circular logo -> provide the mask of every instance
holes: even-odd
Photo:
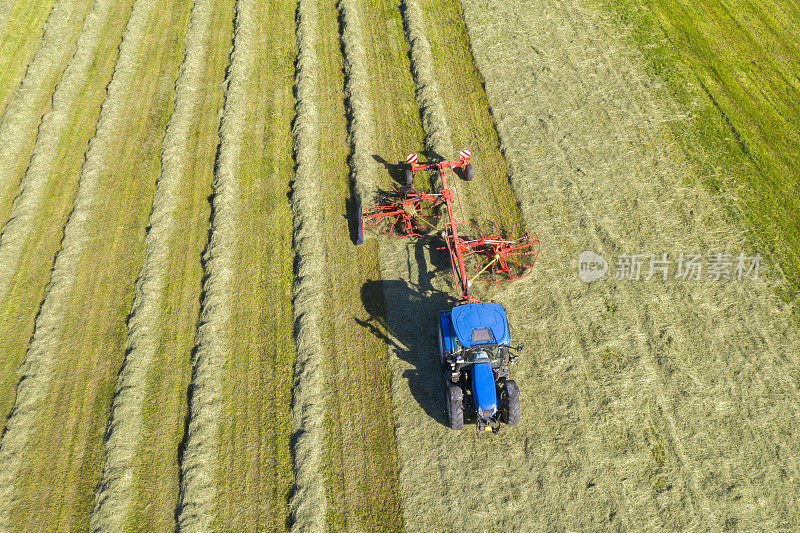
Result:
[[[581,280],[588,283],[600,279],[604,277],[608,269],[608,263],[603,257],[596,253],[591,251],[585,250],[579,254],[578,261],[578,275]]]

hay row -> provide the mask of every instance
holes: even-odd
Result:
[[[247,115],[247,102],[257,22],[253,0],[240,0],[236,2],[234,38],[224,106],[224,114],[220,124],[220,145],[213,187],[210,242],[204,260],[205,276],[200,323],[196,339],[187,444],[182,458],[178,526],[180,530],[209,531],[215,517],[219,438],[219,420],[224,403],[222,393],[223,375],[231,345],[229,337],[233,288],[236,265],[237,229],[236,225],[239,197],[237,176]]]
[[[4,33],[0,34],[0,114],[4,113],[7,105],[24,78],[26,69],[42,41],[45,26],[48,18],[54,8],[56,0],[45,0],[41,2],[12,2],[6,18],[0,22],[5,28]]]
[[[126,102],[130,86],[135,81],[139,50],[147,35],[147,24],[151,13],[158,3],[154,0],[136,0],[120,46],[119,58],[100,115],[95,137],[91,140],[82,171],[73,210],[65,227],[62,247],[57,256],[36,323],[33,336],[21,369],[22,377],[18,385],[15,403],[6,424],[6,428],[0,447],[0,528],[7,531],[14,502],[15,482],[23,465],[26,446],[35,429],[36,421],[52,378],[53,368],[58,359],[62,316],[71,299],[73,285],[84,249],[91,236],[86,231],[96,204],[99,200],[98,191],[101,176],[108,163],[106,159],[107,145],[113,138],[126,111]]]
[[[426,36],[425,15],[416,0],[404,0],[403,17],[407,39],[410,47],[412,71],[417,88],[416,97],[418,105],[422,112],[424,129],[426,134],[426,148],[430,159],[448,159],[454,158],[451,132],[447,120],[447,116],[437,80],[433,56],[430,44]]]
[[[211,0],[199,0],[193,4],[186,39],[186,46],[175,88],[174,110],[167,126],[161,157],[161,170],[156,186],[145,245],[145,251],[128,326],[124,363],[119,375],[105,442],[105,461],[102,478],[96,494],[90,525],[91,531],[120,531],[124,529],[133,498],[134,459],[140,445],[143,422],[142,411],[148,384],[148,370],[159,349],[163,323],[164,293],[168,275],[170,250],[176,237],[174,229],[180,183],[187,163],[187,145],[199,95],[198,91],[203,71],[212,10]]]
[[[301,531],[324,531],[327,511],[323,465],[324,430],[323,426],[325,381],[323,372],[324,354],[321,329],[324,322],[323,309],[325,273],[320,219],[321,205],[318,189],[318,155],[320,140],[317,118],[319,68],[317,55],[318,7],[315,1],[301,0],[298,7],[297,26],[296,117],[293,132],[295,143],[296,174],[292,194],[292,206],[294,217],[294,235],[293,246],[297,258],[294,291],[295,334],[296,356],[292,409],[293,452],[295,487],[290,506],[294,527]]]
[[[0,144],[3,148],[0,152],[0,227],[6,222],[7,204],[15,193],[24,164],[30,156],[30,147],[43,113],[53,93],[53,86],[58,80],[73,49],[73,38],[86,12],[89,3],[85,0],[58,0],[47,18],[39,46],[25,72],[25,76],[5,110],[0,121]]]
[[[368,201],[375,191],[375,176],[368,170],[374,166],[371,156],[373,152],[372,141],[373,137],[373,105],[370,98],[370,93],[366,54],[363,44],[363,36],[362,25],[357,6],[353,0],[342,0],[338,3],[343,22],[342,35],[344,50],[347,101],[350,121],[348,140],[351,148],[351,176],[357,197]]]
[[[20,184],[20,191],[12,205],[9,221],[5,225],[0,236],[0,272],[5,273],[0,278],[0,305],[8,294],[24,248],[36,226],[35,222],[40,215],[47,199],[45,195],[58,153],[58,148],[63,139],[76,103],[89,75],[100,41],[100,37],[114,3],[104,0],[95,2],[90,13],[86,17],[72,57],[54,91],[51,110],[45,114],[40,125],[29,166]]]

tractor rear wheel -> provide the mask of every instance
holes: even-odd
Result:
[[[407,168],[405,170],[405,182],[406,186],[410,186],[409,187],[413,185],[413,173],[411,169]]]
[[[505,423],[509,425],[515,425],[519,423],[521,416],[519,393],[518,386],[514,380],[505,380],[501,392],[501,398],[502,418]]]
[[[467,181],[472,181],[474,177],[473,172],[473,168],[471,163],[470,163],[465,166],[464,173],[464,179]]]
[[[463,391],[461,387],[448,381],[447,386],[447,406],[448,422],[451,429],[455,430],[459,430],[463,429]]]

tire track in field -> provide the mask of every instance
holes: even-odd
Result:
[[[295,486],[290,505],[293,527],[303,530],[324,531],[328,505],[326,497],[323,472],[324,436],[324,397],[322,393],[325,383],[323,367],[325,356],[322,339],[324,292],[324,258],[319,256],[322,249],[320,212],[321,203],[318,197],[316,161],[320,144],[320,132],[317,123],[319,66],[317,54],[319,23],[319,7],[316,1],[300,0],[297,13],[296,117],[294,127],[296,175],[292,190],[292,208],[294,215],[294,247],[296,258],[294,297],[296,355],[292,405],[293,458]]]
[[[228,82],[225,95],[224,112],[220,125],[220,144],[213,187],[210,241],[204,262],[205,274],[200,322],[198,330],[191,387],[190,418],[187,430],[186,444],[181,461],[181,487],[178,514],[178,530],[205,531],[210,530],[215,519],[215,502],[217,490],[219,439],[219,419],[221,415],[223,374],[231,344],[229,337],[232,307],[230,300],[233,288],[238,230],[236,223],[240,193],[236,172],[241,156],[242,138],[246,117],[246,101],[249,74],[252,68],[253,42],[256,21],[253,0],[238,0],[235,7],[234,38]]]
[[[25,169],[25,164],[30,157],[30,151],[37,135],[37,127],[53,96],[54,90],[74,50],[75,37],[83,26],[82,22],[93,1],[81,0],[58,0],[47,19],[39,46],[26,70],[24,78],[0,119],[0,146],[4,147],[0,152],[0,229],[8,219],[8,208],[18,188],[20,175]]]
[[[114,135],[124,110],[124,97],[135,77],[136,57],[146,34],[146,22],[157,1],[136,0],[120,46],[119,58],[103,104],[95,136],[90,143],[82,171],[73,210],[65,227],[61,250],[57,254],[51,276],[22,369],[22,377],[18,385],[15,404],[7,420],[0,447],[0,529],[8,529],[16,485],[23,462],[23,455],[32,434],[52,377],[53,369],[58,357],[56,352],[61,333],[61,319],[68,304],[83,250],[91,237],[85,230],[98,199],[101,174],[107,163],[105,143]]]
[[[128,323],[128,333],[125,350],[126,357],[119,375],[105,442],[105,461],[102,478],[96,494],[90,525],[91,531],[121,531],[125,527],[134,496],[134,459],[141,443],[143,422],[142,415],[148,384],[148,372],[159,347],[163,332],[164,292],[169,274],[169,257],[175,242],[175,215],[179,205],[178,194],[188,157],[187,146],[200,94],[200,84],[203,73],[202,67],[207,54],[206,43],[210,28],[212,7],[211,0],[197,0],[192,9],[184,54],[175,88],[174,109],[166,129],[161,157],[161,173],[156,185],[145,246],[144,258]]]
[[[585,245],[599,246],[601,252],[635,253],[664,244],[664,236],[670,236],[667,251],[725,250],[731,243],[742,243],[741,237],[715,214],[714,200],[704,193],[681,185],[679,176],[686,171],[682,155],[659,137],[657,125],[680,110],[663,110],[647,99],[652,90],[630,65],[636,62],[615,39],[591,38],[602,27],[590,12],[562,3],[550,6],[523,6],[522,10],[539,14],[540,20],[520,32],[538,37],[497,42],[495,27],[480,28],[493,8],[483,5],[479,15],[476,7],[466,8],[478,57],[498,116],[505,147],[514,168],[520,195],[530,201],[523,205],[528,219],[537,218],[555,234],[570,232],[568,220],[562,215],[542,219],[537,212],[556,211],[558,200],[583,206],[572,216],[574,228],[587,228]],[[640,367],[646,387],[639,395],[655,399],[651,415],[667,436],[667,447],[677,460],[666,465],[667,476],[687,484],[686,493],[697,500],[699,508],[681,511],[679,496],[664,491],[657,496],[671,513],[641,515],[647,500],[640,501],[621,516],[637,525],[669,524],[676,527],[701,524],[724,523],[730,516],[715,516],[715,511],[737,512],[718,505],[723,501],[709,502],[708,483],[713,478],[701,473],[713,464],[716,474],[735,482],[735,475],[720,468],[710,451],[726,444],[703,430],[688,432],[680,426],[691,425],[692,416],[673,416],[680,403],[685,407],[714,397],[695,385],[709,379],[693,367],[702,366],[710,353],[731,353],[724,366],[736,368],[745,360],[730,350],[724,330],[753,319],[753,305],[763,309],[761,320],[770,313],[782,334],[772,339],[777,353],[796,353],[796,336],[786,339],[786,312],[766,311],[774,306],[767,292],[763,297],[744,286],[705,286],[698,290],[687,289],[677,283],[666,290],[660,285],[647,286],[648,295],[622,282],[608,288],[600,285],[584,288],[564,280],[556,285],[556,291],[571,294],[573,307],[590,309],[589,294],[596,300],[608,299],[621,308],[612,326],[617,335],[599,335],[601,343],[624,336],[623,324],[628,331],[630,354],[644,354],[626,363]],[[496,84],[506,73],[496,71],[496,64],[522,54],[533,44],[541,69],[519,70],[518,79],[535,79],[535,93],[509,94],[508,83]],[[524,144],[526,138],[541,141],[556,158],[530,157],[531,149]],[[612,154],[594,144],[582,144],[593,135],[611,147],[626,147],[627,154]],[[523,122],[517,108],[542,118],[541,133]],[[528,177],[554,175],[559,188],[545,187]],[[610,206],[628,212],[628,220],[616,221],[608,214]],[[598,99],[605,104],[591,120],[586,120],[586,113]],[[783,377],[781,389],[796,399],[796,387]],[[607,198],[609,170],[625,177],[613,180],[612,197]],[[581,242],[572,242],[573,247],[560,249],[565,256],[575,255]],[[715,418],[706,413],[698,419],[710,423]],[[571,33],[571,39],[564,36],[552,37],[559,32]],[[593,327],[606,327],[595,318]],[[708,306],[703,300],[723,303]],[[555,280],[560,275],[550,267]],[[698,306],[706,316],[697,315]],[[568,507],[584,505],[570,502]]]
[[[5,273],[0,278],[0,305],[2,305],[9,291],[24,248],[35,228],[35,220],[40,216],[45,204],[47,184],[53,170],[58,153],[58,147],[62,140],[75,104],[87,79],[100,43],[100,37],[108,19],[113,3],[107,0],[97,0],[84,21],[73,55],[53,93],[51,109],[45,114],[39,127],[30,163],[20,184],[20,191],[13,202],[9,220],[3,228],[0,237],[0,272]]]

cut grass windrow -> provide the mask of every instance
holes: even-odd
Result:
[[[144,257],[129,320],[124,363],[119,375],[105,442],[105,461],[102,480],[97,490],[90,525],[91,531],[120,531],[124,529],[134,498],[134,459],[141,444],[144,403],[147,397],[148,375],[151,364],[159,349],[163,333],[165,289],[168,282],[171,248],[175,246],[176,211],[180,205],[178,195],[187,164],[189,139],[200,94],[200,85],[204,71],[202,67],[207,56],[206,43],[211,23],[212,0],[197,0],[193,6],[186,38],[186,48],[175,88],[174,109],[166,130],[161,159],[161,173],[156,185],[145,246]]]
[[[240,0],[236,2],[234,38],[222,120],[220,124],[220,146],[213,188],[210,241],[204,262],[205,275],[200,322],[197,336],[191,387],[190,418],[181,467],[181,490],[179,506],[178,526],[181,530],[196,531],[207,531],[211,529],[215,516],[219,457],[219,420],[222,415],[224,371],[231,351],[230,327],[233,304],[230,300],[236,268],[236,248],[238,237],[236,219],[240,197],[237,169],[240,163],[243,131],[247,116],[246,102],[249,76],[252,69],[253,45],[256,22],[255,6],[253,0]]]
[[[98,116],[116,63],[119,42],[124,31],[132,0],[123,5],[106,0],[95,4],[85,19],[73,56],[54,92],[51,109],[42,119],[29,167],[20,185],[20,193],[12,204],[11,218],[4,228],[0,241],[0,327],[0,350],[4,355],[0,365],[0,418],[3,424],[14,403],[14,388],[19,379],[19,370],[33,332],[36,314],[41,304],[56,252],[60,246],[64,226],[71,211],[82,165],[89,142],[94,134]]]
[[[453,152],[452,137],[436,75],[432,50],[426,35],[425,17],[416,0],[405,0],[403,4],[403,14],[407,36],[410,48],[412,68],[417,88],[416,93],[417,102],[422,113],[423,123],[426,134],[426,148],[431,159],[452,160],[455,156]]]
[[[295,486],[290,506],[294,527],[302,531],[324,531],[327,507],[323,469],[325,383],[323,365],[325,357],[322,333],[325,280],[320,214],[321,206],[318,190],[318,174],[317,163],[320,147],[320,126],[317,121],[319,81],[320,77],[317,51],[319,26],[318,5],[317,0],[300,0],[297,13],[296,115],[294,128],[296,175],[292,192],[292,205],[294,216],[294,249],[297,259],[294,291],[295,333],[296,356],[292,406],[293,455]]]
[[[369,81],[366,55],[363,43],[362,23],[355,0],[343,0],[338,3],[342,18],[342,38],[344,49],[346,84],[350,118],[348,138],[351,149],[351,176],[357,197],[370,203],[375,192],[376,180],[373,172],[370,172],[374,164],[372,157],[374,149],[372,143],[373,110],[369,92]]]
[[[19,187],[20,191],[12,204],[9,222],[4,225],[0,237],[0,272],[5,273],[0,278],[0,305],[2,305],[14,278],[11,273],[16,271],[23,249],[36,226],[35,222],[42,209],[48,181],[58,154],[58,149],[80,91],[84,85],[100,40],[100,36],[111,7],[111,2],[97,1],[85,19],[73,55],[53,93],[51,109],[45,114],[39,127],[30,162]],[[4,132],[8,135],[16,134],[23,139],[25,134],[17,130],[18,123],[4,131],[6,121],[5,116],[0,126],[0,139]],[[0,166],[0,174],[7,177],[11,169]],[[8,162],[4,153],[1,161]],[[30,123],[22,121],[27,127],[31,127]]]
[[[83,20],[93,1],[89,0],[58,0],[52,10],[45,25],[41,42],[25,72],[25,76],[0,119],[0,144],[3,148],[0,152],[0,229],[5,225],[12,200],[17,193],[18,185],[27,165],[36,136],[41,117],[50,105],[55,87],[73,52],[75,41],[81,30]]]
[[[64,314],[71,302],[72,290],[85,246],[92,237],[86,230],[96,204],[102,199],[98,197],[102,175],[108,162],[106,142],[113,137],[126,110],[125,96],[136,77],[136,65],[140,48],[147,35],[147,23],[156,1],[136,0],[122,40],[118,62],[99,118],[96,135],[91,141],[83,168],[73,210],[66,225],[61,249],[58,253],[22,370],[22,377],[18,385],[15,404],[8,418],[0,447],[0,529],[9,529],[20,472],[24,464],[23,455],[34,431],[53,376],[54,365],[58,362]]]
[[[0,32],[0,116],[4,112],[9,101],[25,75],[25,70],[42,37],[45,22],[52,10],[55,0],[45,0],[41,2],[13,1],[0,8],[6,11],[0,19],[0,29],[6,28]]]

